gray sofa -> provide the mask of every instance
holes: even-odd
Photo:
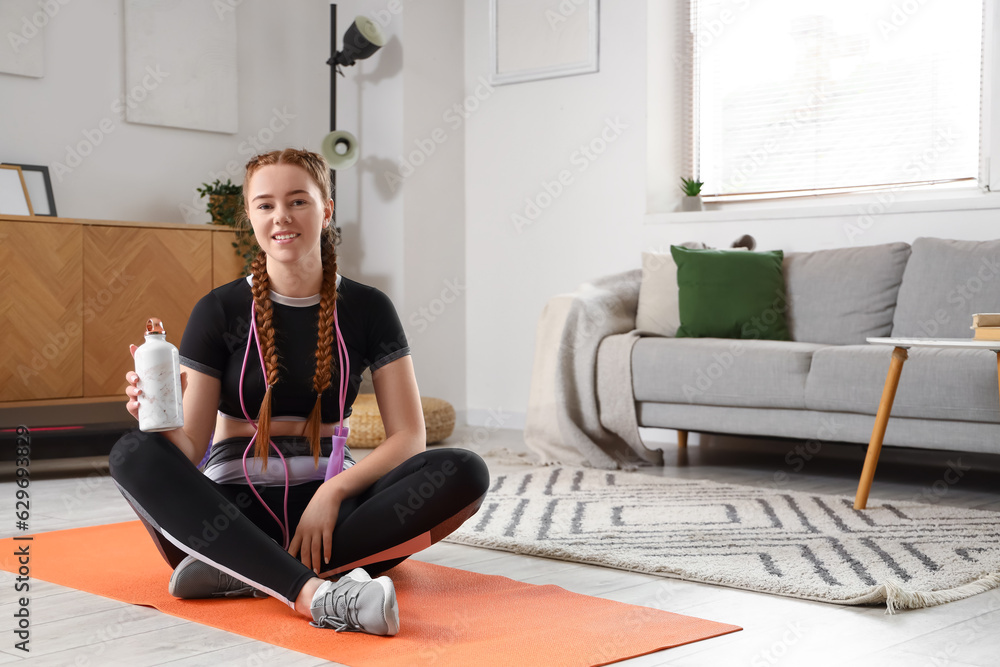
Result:
[[[902,243],[787,254],[783,263],[791,341],[637,337],[631,350],[631,375],[637,425],[690,431],[868,443],[893,348],[865,343],[869,336],[904,336],[970,338],[973,312],[1000,312],[1000,242],[976,242],[921,238],[910,245]],[[910,348],[884,439],[884,445],[979,452],[1000,453],[1000,403],[997,356],[989,350]]]

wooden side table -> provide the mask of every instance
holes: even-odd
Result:
[[[964,339],[949,339],[886,337],[869,337],[866,341],[871,344],[890,345],[894,347],[889,369],[880,402],[854,504],[855,509],[865,509],[895,396],[904,361],[908,358],[907,349],[911,347],[939,347],[987,349],[997,353],[998,382],[1000,382],[1000,341]]]

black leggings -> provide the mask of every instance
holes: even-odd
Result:
[[[281,547],[281,529],[245,484],[219,484],[208,478],[163,435],[134,430],[124,435],[113,448],[110,457],[110,474],[142,521],[166,561],[173,567],[190,554],[293,606],[302,586],[316,574]],[[320,570],[323,575],[409,543],[410,549],[362,566],[373,576],[401,562],[411,553],[448,535],[479,508],[490,482],[486,463],[472,451],[457,449],[433,449],[416,454],[375,482],[368,490],[341,503],[332,541],[332,557]],[[322,482],[316,481],[290,487],[288,500],[289,536],[294,536],[300,516]],[[257,489],[272,511],[284,521],[284,486]]]

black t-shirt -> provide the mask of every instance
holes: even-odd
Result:
[[[238,419],[244,419],[238,389],[250,332],[252,295],[248,278],[241,278],[212,290],[198,302],[191,313],[179,350],[182,364],[221,380],[220,412]],[[337,319],[348,352],[350,380],[346,394],[345,417],[349,416],[365,368],[376,369],[410,353],[404,331],[390,298],[377,289],[340,276],[338,280]],[[290,298],[272,292],[273,324],[279,364],[278,380],[272,390],[272,416],[307,418],[315,403],[314,377],[319,305],[319,295],[306,298]],[[256,419],[266,389],[255,341],[250,347],[243,384],[243,400],[250,418]],[[333,351],[334,369],[331,386],[323,393],[321,407],[323,424],[340,421],[339,394],[340,371],[335,333]]]

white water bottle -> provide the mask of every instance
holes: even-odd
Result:
[[[138,398],[139,428],[144,432],[165,431],[183,426],[183,408],[180,376],[179,353],[176,347],[167,341],[161,320],[157,318],[150,318],[146,324],[145,342],[137,348],[134,355],[135,371],[138,377],[138,388],[142,391]]]

